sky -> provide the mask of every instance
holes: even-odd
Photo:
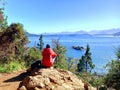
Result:
[[[116,28],[120,28],[120,0],[6,0],[4,8],[5,8],[5,15],[8,16],[8,22],[9,24],[18,22],[22,24],[23,24],[25,30],[30,33],[40,34],[41,33],[47,33],[66,32],[71,32],[83,30],[86,31],[96,30],[100,30]]]

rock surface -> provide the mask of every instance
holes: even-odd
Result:
[[[40,70],[32,74],[34,75],[31,76],[27,76],[20,84],[20,88],[19,86],[18,90],[95,90],[90,84],[85,82],[81,79],[77,79],[79,78],[74,74],[69,71],[60,69],[40,69]]]

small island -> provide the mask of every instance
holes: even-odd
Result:
[[[85,48],[81,46],[72,46],[73,49],[78,50],[85,50]]]

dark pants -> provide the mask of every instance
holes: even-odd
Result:
[[[36,61],[31,64],[31,70],[34,70],[35,68],[39,69],[42,68],[42,65],[40,60]]]
[[[37,69],[46,68],[50,68],[50,66],[43,66],[40,60],[36,61],[31,64],[31,70],[34,70],[36,68]]]

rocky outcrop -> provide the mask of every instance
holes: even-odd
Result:
[[[85,48],[81,46],[72,46],[73,49],[78,50],[85,50]]]
[[[77,79],[79,78],[74,74],[69,71],[60,69],[40,69],[40,70],[32,74],[34,75],[30,76],[27,76],[21,83],[19,88],[17,89],[20,90],[95,90],[90,84],[85,82],[81,79]]]

